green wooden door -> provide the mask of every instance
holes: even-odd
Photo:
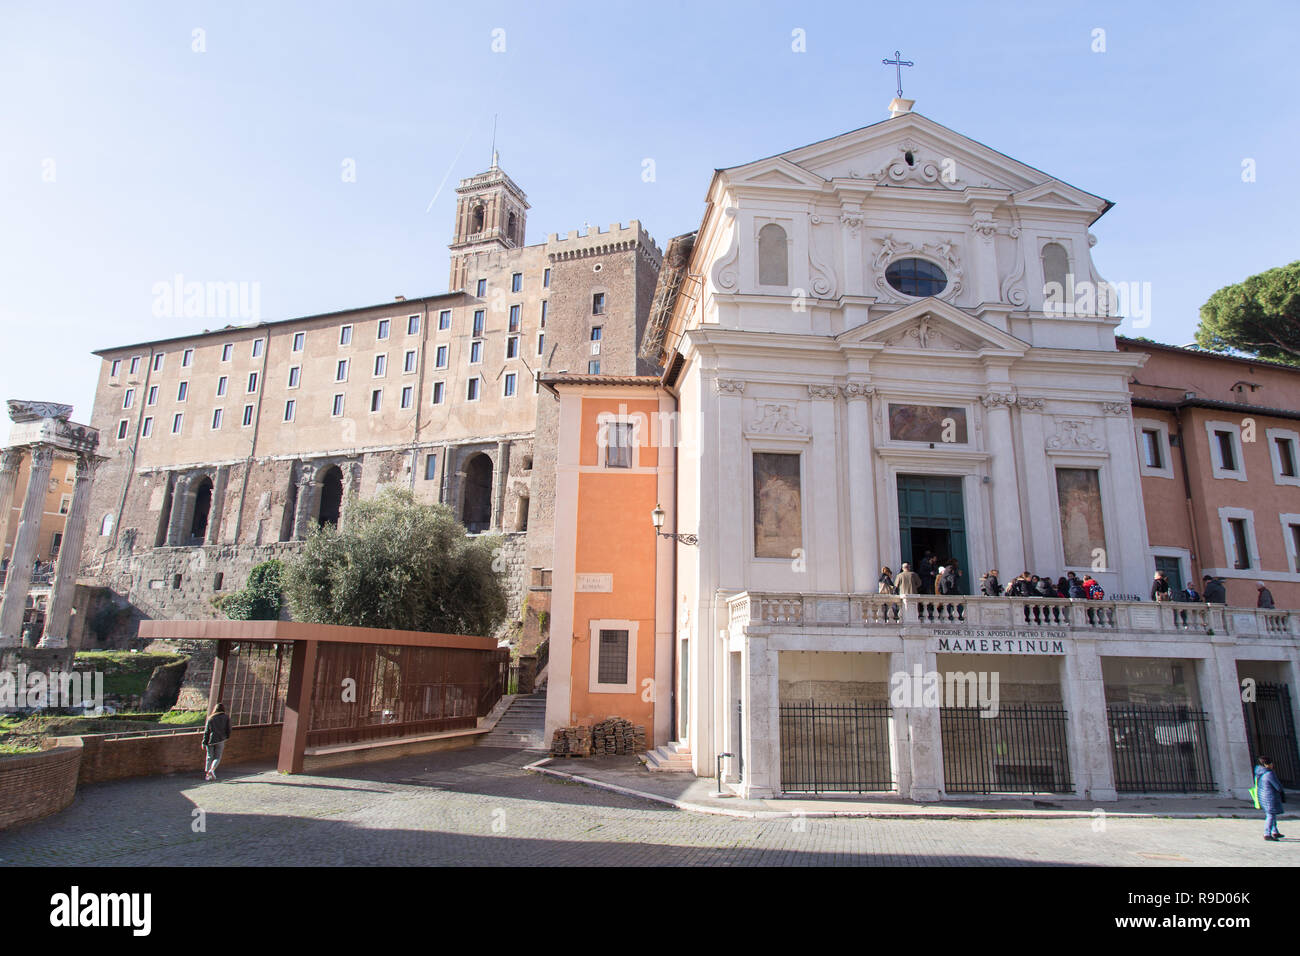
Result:
[[[958,579],[960,593],[969,594],[978,575],[968,564],[962,480],[959,476],[898,475],[897,482],[902,560],[918,567],[920,557],[927,550],[934,551],[942,564],[949,559],[955,560],[961,573]]]

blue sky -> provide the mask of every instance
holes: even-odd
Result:
[[[894,71],[879,62],[898,48],[917,65],[904,72],[905,92],[928,117],[1117,204],[1094,228],[1098,269],[1110,281],[1151,282],[1152,339],[1189,342],[1201,303],[1219,286],[1300,257],[1295,58],[1300,6],[1114,3],[885,5],[860,3],[477,3],[5,2],[0,19],[0,396],[69,402],[87,420],[98,366],[90,350],[224,324],[153,315],[153,285],[181,273],[189,281],[259,282],[261,318],[271,320],[444,291],[455,181],[488,166],[494,112],[502,165],[530,196],[528,242],[574,228],[639,218],[660,243],[698,225],[710,172],[877,122],[894,92]],[[806,31],[806,53],[791,51],[794,29]],[[645,158],[655,160],[655,182],[641,179]],[[1241,179],[1245,159],[1255,160],[1255,182]],[[1105,31],[1105,52],[1092,52],[1098,28]],[[346,160],[355,160],[355,182],[343,181]],[[491,49],[497,29],[504,30],[504,53]]]

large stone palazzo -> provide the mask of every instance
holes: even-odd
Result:
[[[10,400],[7,407],[11,421],[10,446],[0,452],[0,500],[5,508],[0,520],[0,541],[7,537],[7,524],[19,467],[24,457],[30,457],[30,471],[0,601],[0,647],[18,647],[21,643],[23,626],[51,473],[56,456],[75,456],[77,464],[74,488],[63,531],[47,612],[42,647],[66,647],[68,630],[93,479],[97,464],[98,431],[69,421],[72,410],[68,405]]]

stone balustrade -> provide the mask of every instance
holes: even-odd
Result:
[[[896,630],[905,625],[948,627],[959,625],[981,628],[1007,628],[1099,633],[1149,633],[1204,636],[1219,634],[1244,637],[1300,639],[1300,611],[1255,609],[1206,604],[1015,598],[1009,597],[853,594],[837,593],[799,594],[746,591],[727,600],[731,627],[836,627]]]

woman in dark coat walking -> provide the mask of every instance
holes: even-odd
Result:
[[[231,735],[231,724],[223,703],[218,702],[214,708],[206,723],[202,740],[202,745],[206,752],[205,767],[205,780],[216,780],[216,769],[221,759],[225,744]]]
[[[1277,817],[1281,815],[1285,798],[1285,793],[1273,771],[1272,763],[1269,757],[1262,755],[1258,757],[1258,764],[1255,769],[1255,780],[1260,808],[1264,811],[1266,828],[1265,840],[1276,841],[1284,838],[1277,828]]]

